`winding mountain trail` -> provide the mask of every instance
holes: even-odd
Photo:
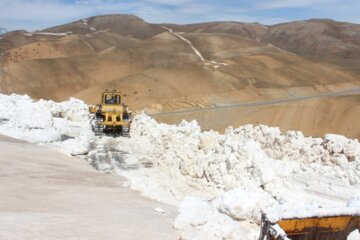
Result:
[[[161,27],[169,31],[169,33],[174,35],[176,36],[189,45],[197,56],[199,57],[202,62],[203,62],[207,61],[205,59],[199,50],[193,46],[192,42],[179,34],[179,33],[172,31],[174,30],[167,27]]]
[[[161,27],[165,29],[171,34],[174,35],[179,38],[183,41],[189,45],[194,52],[200,59],[203,62],[210,65],[215,68],[218,68],[222,66],[226,66],[228,65],[227,63],[219,62],[212,60],[206,60],[200,51],[193,45],[191,41],[184,37],[178,32],[174,32],[173,29],[163,26]]]

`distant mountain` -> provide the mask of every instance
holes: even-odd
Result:
[[[156,25],[147,23],[142,19],[136,16],[132,15],[104,15],[100,16],[92,17],[80,20],[67,24],[46,29],[43,31],[56,32],[71,32],[75,34],[85,34],[95,32],[100,30],[131,37],[141,39],[146,39],[162,32],[164,32],[162,28]]]
[[[205,23],[185,25],[168,25],[179,31],[206,33],[223,33],[232,34],[259,40],[263,42],[271,43],[277,46],[301,55],[335,56],[345,58],[360,58],[360,25],[348,23],[338,22],[328,19],[310,19],[312,20],[290,22],[270,26],[266,26],[256,23],[224,22]]]
[[[275,25],[270,27],[268,32],[262,40],[265,41],[270,42],[277,46],[302,55],[312,55],[321,56],[359,59],[360,57],[360,25],[347,23],[337,22],[330,20],[315,19],[311,20],[294,22]]]
[[[0,46],[6,53],[4,64],[4,73],[0,83],[1,92],[6,93],[12,92],[25,93],[37,98],[60,100],[73,96],[82,98],[90,103],[97,103],[101,90],[117,88],[123,92],[129,105],[136,110],[145,109],[149,112],[160,112],[202,108],[227,105],[237,103],[261,101],[312,95],[360,86],[360,25],[324,19],[317,19],[266,26],[257,23],[217,22],[182,25],[172,24],[151,24],[135,16],[118,14],[92,17],[35,32],[13,31],[0,39]],[[310,116],[299,123],[299,117],[293,118],[303,108],[297,107],[288,112],[284,106],[280,110],[257,115],[256,119],[249,116],[238,116],[234,113],[229,122],[215,120],[211,120],[216,129],[229,124],[238,124],[240,119],[254,123],[267,121],[266,124],[283,124],[284,117],[293,121],[295,125],[288,125],[302,130],[311,121]],[[354,105],[339,101],[339,105],[353,108],[347,112],[353,113]],[[314,104],[307,104],[305,108],[312,108]],[[315,106],[328,106],[322,102]],[[352,114],[344,114],[350,119]],[[191,116],[201,119],[197,114]]]
[[[258,39],[263,37],[267,32],[268,27],[257,23],[252,23],[230,22],[211,22],[209,23],[203,23],[184,25],[168,24],[167,26],[174,28],[176,31],[185,32],[209,33],[224,33],[242,36],[243,37],[247,37],[253,39]]]

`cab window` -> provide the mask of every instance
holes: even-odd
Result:
[[[121,103],[120,96],[121,95],[108,94],[106,95],[105,96],[105,104],[119,104]]]

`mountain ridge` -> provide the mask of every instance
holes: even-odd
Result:
[[[118,88],[122,91],[128,104],[136,111],[145,110],[149,113],[178,111],[184,109],[196,109],[242,102],[270,101],[279,99],[313,95],[355,88],[359,87],[360,71],[360,25],[343,23],[330,20],[318,19],[264,26],[257,23],[223,22],[200,23],[183,25],[169,24],[151,24],[133,15],[104,15],[82,19],[66,24],[31,33],[22,31],[12,32],[0,39],[0,46],[7,46],[4,64],[5,75],[1,80],[0,88],[2,93],[16,92],[38,98],[61,100],[74,96],[93,104],[97,103],[102,90]],[[284,117],[297,116],[303,107],[326,106],[313,100],[311,104],[297,105],[293,115],[281,114],[271,115],[267,112],[259,119],[255,119],[250,116],[241,116],[244,121],[272,124],[284,123]],[[292,119],[294,128],[302,130],[310,120],[299,123],[297,119]],[[233,115],[229,123],[239,124]],[[356,113],[357,107],[351,106],[350,112]],[[274,108],[281,112],[286,111],[284,107]],[[333,97],[342,101],[346,98]],[[346,114],[346,118],[351,118],[351,114]],[[347,104],[339,103],[342,108]]]

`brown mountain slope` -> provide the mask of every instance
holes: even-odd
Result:
[[[302,21],[280,24],[269,27],[269,33],[262,39],[265,41],[270,42],[280,47],[301,55],[311,55],[326,57],[353,58],[360,59],[360,25],[347,23],[337,22],[330,20],[314,20]]]
[[[109,33],[104,32],[100,33],[94,33],[95,38],[88,38],[81,35],[72,35],[64,37],[55,42],[43,42],[33,47],[34,43],[17,48],[11,50],[7,70],[8,74],[7,78],[11,81],[11,85],[8,90],[23,93],[27,93],[35,97],[51,98],[56,99],[64,99],[75,94],[79,91],[119,78],[138,73],[150,68],[166,66],[175,64],[179,61],[183,62],[194,61],[195,59],[190,49],[175,40],[175,43],[162,38],[153,38],[146,40],[139,40],[131,38],[127,38]],[[45,57],[40,55],[42,51],[51,56]],[[63,53],[57,57],[56,53]],[[175,54],[182,51],[182,54]]]
[[[252,23],[230,22],[211,22],[209,23],[203,23],[183,25],[170,24],[166,24],[166,26],[171,28],[179,32],[187,32],[208,33],[226,33],[254,39],[260,38],[267,33],[267,28],[269,27],[256,23]]]
[[[226,33],[236,35],[253,39],[267,43],[271,43],[274,45],[300,55],[320,56],[324,57],[326,56],[346,58],[360,58],[360,25],[335,21],[328,19],[310,19],[312,20],[298,21],[268,26],[255,23],[225,22],[206,23],[185,25],[169,25],[178,31],[206,33]]]
[[[298,21],[279,24],[271,26],[265,26],[255,23],[223,22],[195,24],[181,26],[173,25],[176,30],[188,32],[215,33],[225,33],[237,35],[266,43],[269,43],[282,49],[301,55],[314,62],[327,62],[338,66],[345,71],[351,74],[360,75],[360,25],[335,21],[328,19],[310,19],[312,20]]]
[[[7,49],[4,64],[4,74],[0,82],[1,92],[7,93],[12,92],[25,93],[37,98],[60,100],[73,96],[83,99],[90,103],[97,103],[101,92],[105,89],[118,89],[124,93],[128,104],[135,110],[144,109],[150,113],[214,107],[241,103],[262,102],[299,97],[315,96],[324,93],[358,88],[360,72],[357,67],[359,63],[358,42],[360,32],[358,25],[342,23],[325,20],[313,20],[268,26],[233,22],[223,22],[183,25],[166,24],[162,25],[145,23],[142,19],[129,15],[107,15],[84,19],[38,32],[13,32],[0,39],[0,45]],[[286,125],[286,121],[292,121],[288,116],[288,108],[282,107],[277,110],[275,121],[261,122],[284,126],[293,126],[301,130],[316,129],[312,120],[316,111],[305,111],[304,119],[297,124]],[[223,122],[235,125],[247,121],[255,123],[261,118],[268,119],[270,110],[262,109],[245,117],[241,115],[231,114]],[[209,119],[208,123],[201,122],[207,127],[221,128],[226,127]],[[346,105],[350,98],[337,97],[333,104]],[[329,103],[319,99],[322,104],[314,105],[316,109]],[[299,104],[294,106],[299,113],[304,106]],[[343,61],[346,50],[351,52],[346,55],[349,62]],[[310,109],[316,102],[311,102],[305,106]],[[355,107],[347,112],[356,114]],[[173,117],[179,120],[183,116],[177,115]],[[203,118],[196,113],[191,116]],[[329,123],[333,129],[338,125]],[[345,119],[350,119],[351,114],[347,114]],[[319,110],[319,115],[327,112]],[[353,129],[347,125],[344,129]],[[324,126],[323,131],[330,129]],[[354,136],[358,134],[355,129]]]
[[[265,124],[271,126],[279,126],[282,131],[293,130],[300,130],[306,135],[321,137],[326,133],[341,134],[355,138],[360,139],[360,125],[355,123],[360,122],[360,95],[345,96],[321,98],[317,98],[265,106],[251,106],[235,108],[222,109],[218,109],[211,111],[202,111],[172,115],[168,115],[154,116],[158,121],[172,123],[179,123],[181,119],[186,119],[190,121],[195,118],[204,129],[216,129],[223,130],[229,126],[237,127],[246,124]]]
[[[163,31],[163,29],[159,26],[147,23],[142,19],[136,16],[132,15],[123,15],[116,14],[112,15],[106,15],[98,16],[80,20],[67,24],[46,29],[44,31],[52,32],[56,33],[63,32],[71,32],[74,34],[84,34],[98,31],[99,30],[107,30],[113,33],[125,36],[129,36],[134,38],[145,39],[153,36]]]

